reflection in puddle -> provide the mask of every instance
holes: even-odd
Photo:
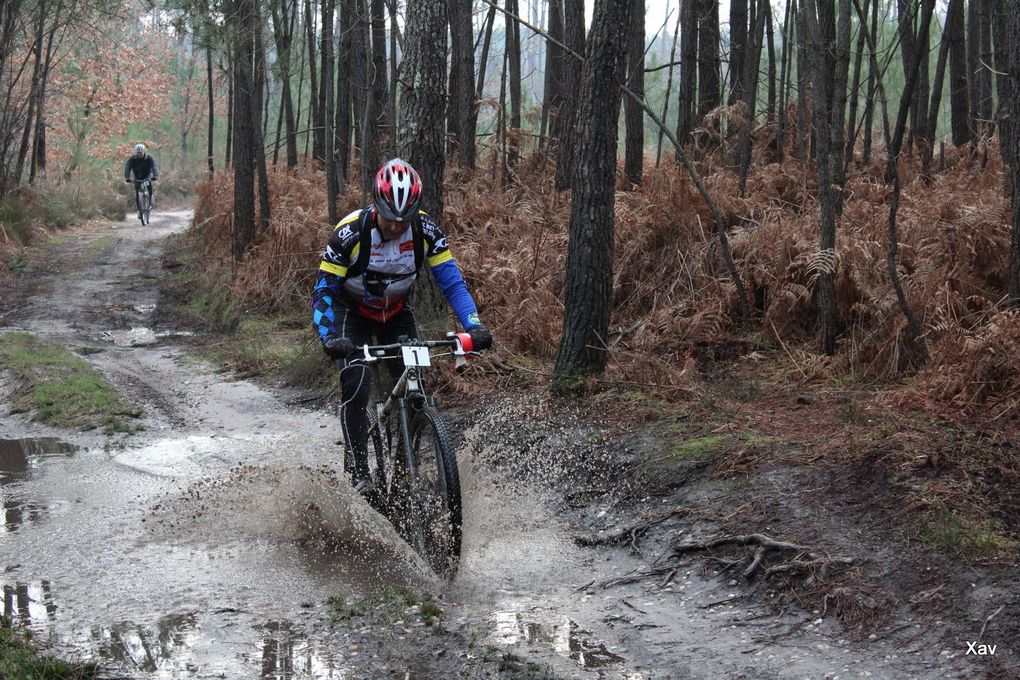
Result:
[[[56,456],[68,456],[79,448],[54,437],[40,438],[0,439],[0,500],[2,504],[3,520],[0,524],[0,533],[11,533],[27,522],[37,520],[53,507],[40,505],[17,498],[2,487],[12,485],[27,478],[43,459]]]
[[[546,621],[528,620],[519,612],[495,612],[493,637],[497,643],[506,645],[525,644],[544,644],[550,646],[556,652],[567,656],[585,668],[597,668],[624,662],[624,658],[609,651],[603,643],[589,639],[590,632],[580,630],[575,622],[565,617],[554,623]]]
[[[6,620],[20,623],[29,627],[33,622],[52,621],[55,617],[57,608],[52,595],[51,583],[45,580],[31,583],[25,583],[17,582],[12,584],[2,583],[3,601],[3,616]]]
[[[290,680],[296,678],[312,678],[316,680],[346,680],[351,677],[350,670],[344,666],[342,654],[334,648],[327,648],[323,645],[293,632],[291,623],[284,621],[273,621],[265,625],[261,662],[261,679]]]
[[[123,667],[152,672],[168,667],[178,667],[177,658],[181,652],[193,646],[199,637],[196,614],[165,615],[152,625],[140,625],[129,622],[122,622],[106,627],[93,628],[89,633],[99,659],[116,663]]]
[[[108,677],[142,677],[179,678],[203,670],[215,673],[217,677],[255,677],[276,680],[348,680],[354,676],[344,660],[345,649],[296,629],[290,620],[278,620],[249,627],[233,618],[239,610],[228,609],[207,613],[193,612],[163,616],[150,625],[126,621],[61,632],[51,582],[44,581],[0,583],[3,595],[2,615],[5,620],[47,636],[56,647],[73,648],[75,655],[88,657],[115,674]],[[204,668],[199,656],[211,654],[217,658],[216,668]],[[249,633],[238,638],[227,632],[238,624]]]
[[[42,438],[0,439],[0,484],[4,484],[24,478],[38,463],[40,459],[48,457],[68,455],[77,450],[78,447],[53,437],[40,437]]]

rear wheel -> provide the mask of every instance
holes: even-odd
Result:
[[[416,414],[411,425],[412,457],[418,474],[411,476],[417,480],[408,497],[411,524],[409,542],[438,575],[449,576],[455,573],[460,556],[462,537],[462,510],[458,467],[451,441],[438,411],[431,407],[424,407]]]

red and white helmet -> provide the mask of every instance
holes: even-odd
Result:
[[[422,183],[420,177],[409,163],[399,158],[394,158],[381,167],[376,176],[373,189],[373,196],[376,209],[383,218],[395,221],[409,221],[417,214],[422,194]]]

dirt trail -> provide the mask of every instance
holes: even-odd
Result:
[[[92,247],[91,263],[47,276],[52,285],[4,319],[0,332],[24,330],[82,353],[125,396],[144,408],[141,431],[129,436],[61,431],[5,414],[0,424],[0,489],[5,511],[0,536],[4,613],[65,655],[103,660],[107,677],[174,678],[576,677],[581,678],[972,678],[979,662],[964,658],[965,646],[949,649],[927,644],[939,637],[912,621],[897,621],[898,632],[866,643],[851,642],[820,612],[791,611],[781,615],[739,599],[740,586],[692,567],[661,588],[654,582],[602,590],[589,585],[630,571],[655,560],[654,543],[643,553],[578,547],[566,522],[540,489],[504,478],[491,468],[492,452],[469,450],[484,438],[468,430],[460,455],[466,499],[465,558],[452,584],[437,583],[385,522],[363,505],[337,477],[336,423],[330,413],[301,407],[291,394],[236,380],[193,358],[167,334],[150,328],[161,272],[159,259],[166,237],[187,228],[189,212],[156,214],[150,227],[124,223],[78,233],[54,250],[51,263]],[[330,596],[370,602],[387,585],[434,593],[445,613],[441,630],[420,623],[414,607],[387,619],[384,604],[338,617]],[[486,430],[520,417],[510,402],[493,406],[476,428]],[[602,520],[616,512],[607,498]]]

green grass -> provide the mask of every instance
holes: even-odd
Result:
[[[139,417],[140,411],[124,404],[116,392],[87,362],[56,343],[44,342],[27,333],[10,333],[0,337],[0,370],[9,370],[17,383],[12,396],[13,412],[34,412],[34,419],[46,424],[87,429],[105,425],[117,431],[126,431],[127,426],[120,422],[120,416]]]
[[[672,449],[673,457],[677,459],[690,460],[696,460],[704,458],[711,454],[716,452],[724,446],[732,444],[735,439],[731,434],[711,434],[685,440],[675,444]]]
[[[353,600],[349,600],[342,596],[331,596],[325,601],[329,608],[329,619],[335,623],[348,623],[358,618],[367,616],[374,624],[391,624],[415,614],[425,623],[433,623],[442,618],[443,610],[430,595],[418,593],[411,589],[404,587],[391,588],[387,586],[374,595]]]
[[[920,535],[922,541],[943,552],[970,560],[991,560],[1014,555],[1020,544],[1003,533],[994,519],[971,520],[944,507],[927,513]]]
[[[0,678],[7,680],[83,680],[96,677],[99,668],[93,665],[72,664],[43,655],[31,645],[28,634],[12,630],[5,619],[0,619]]]

